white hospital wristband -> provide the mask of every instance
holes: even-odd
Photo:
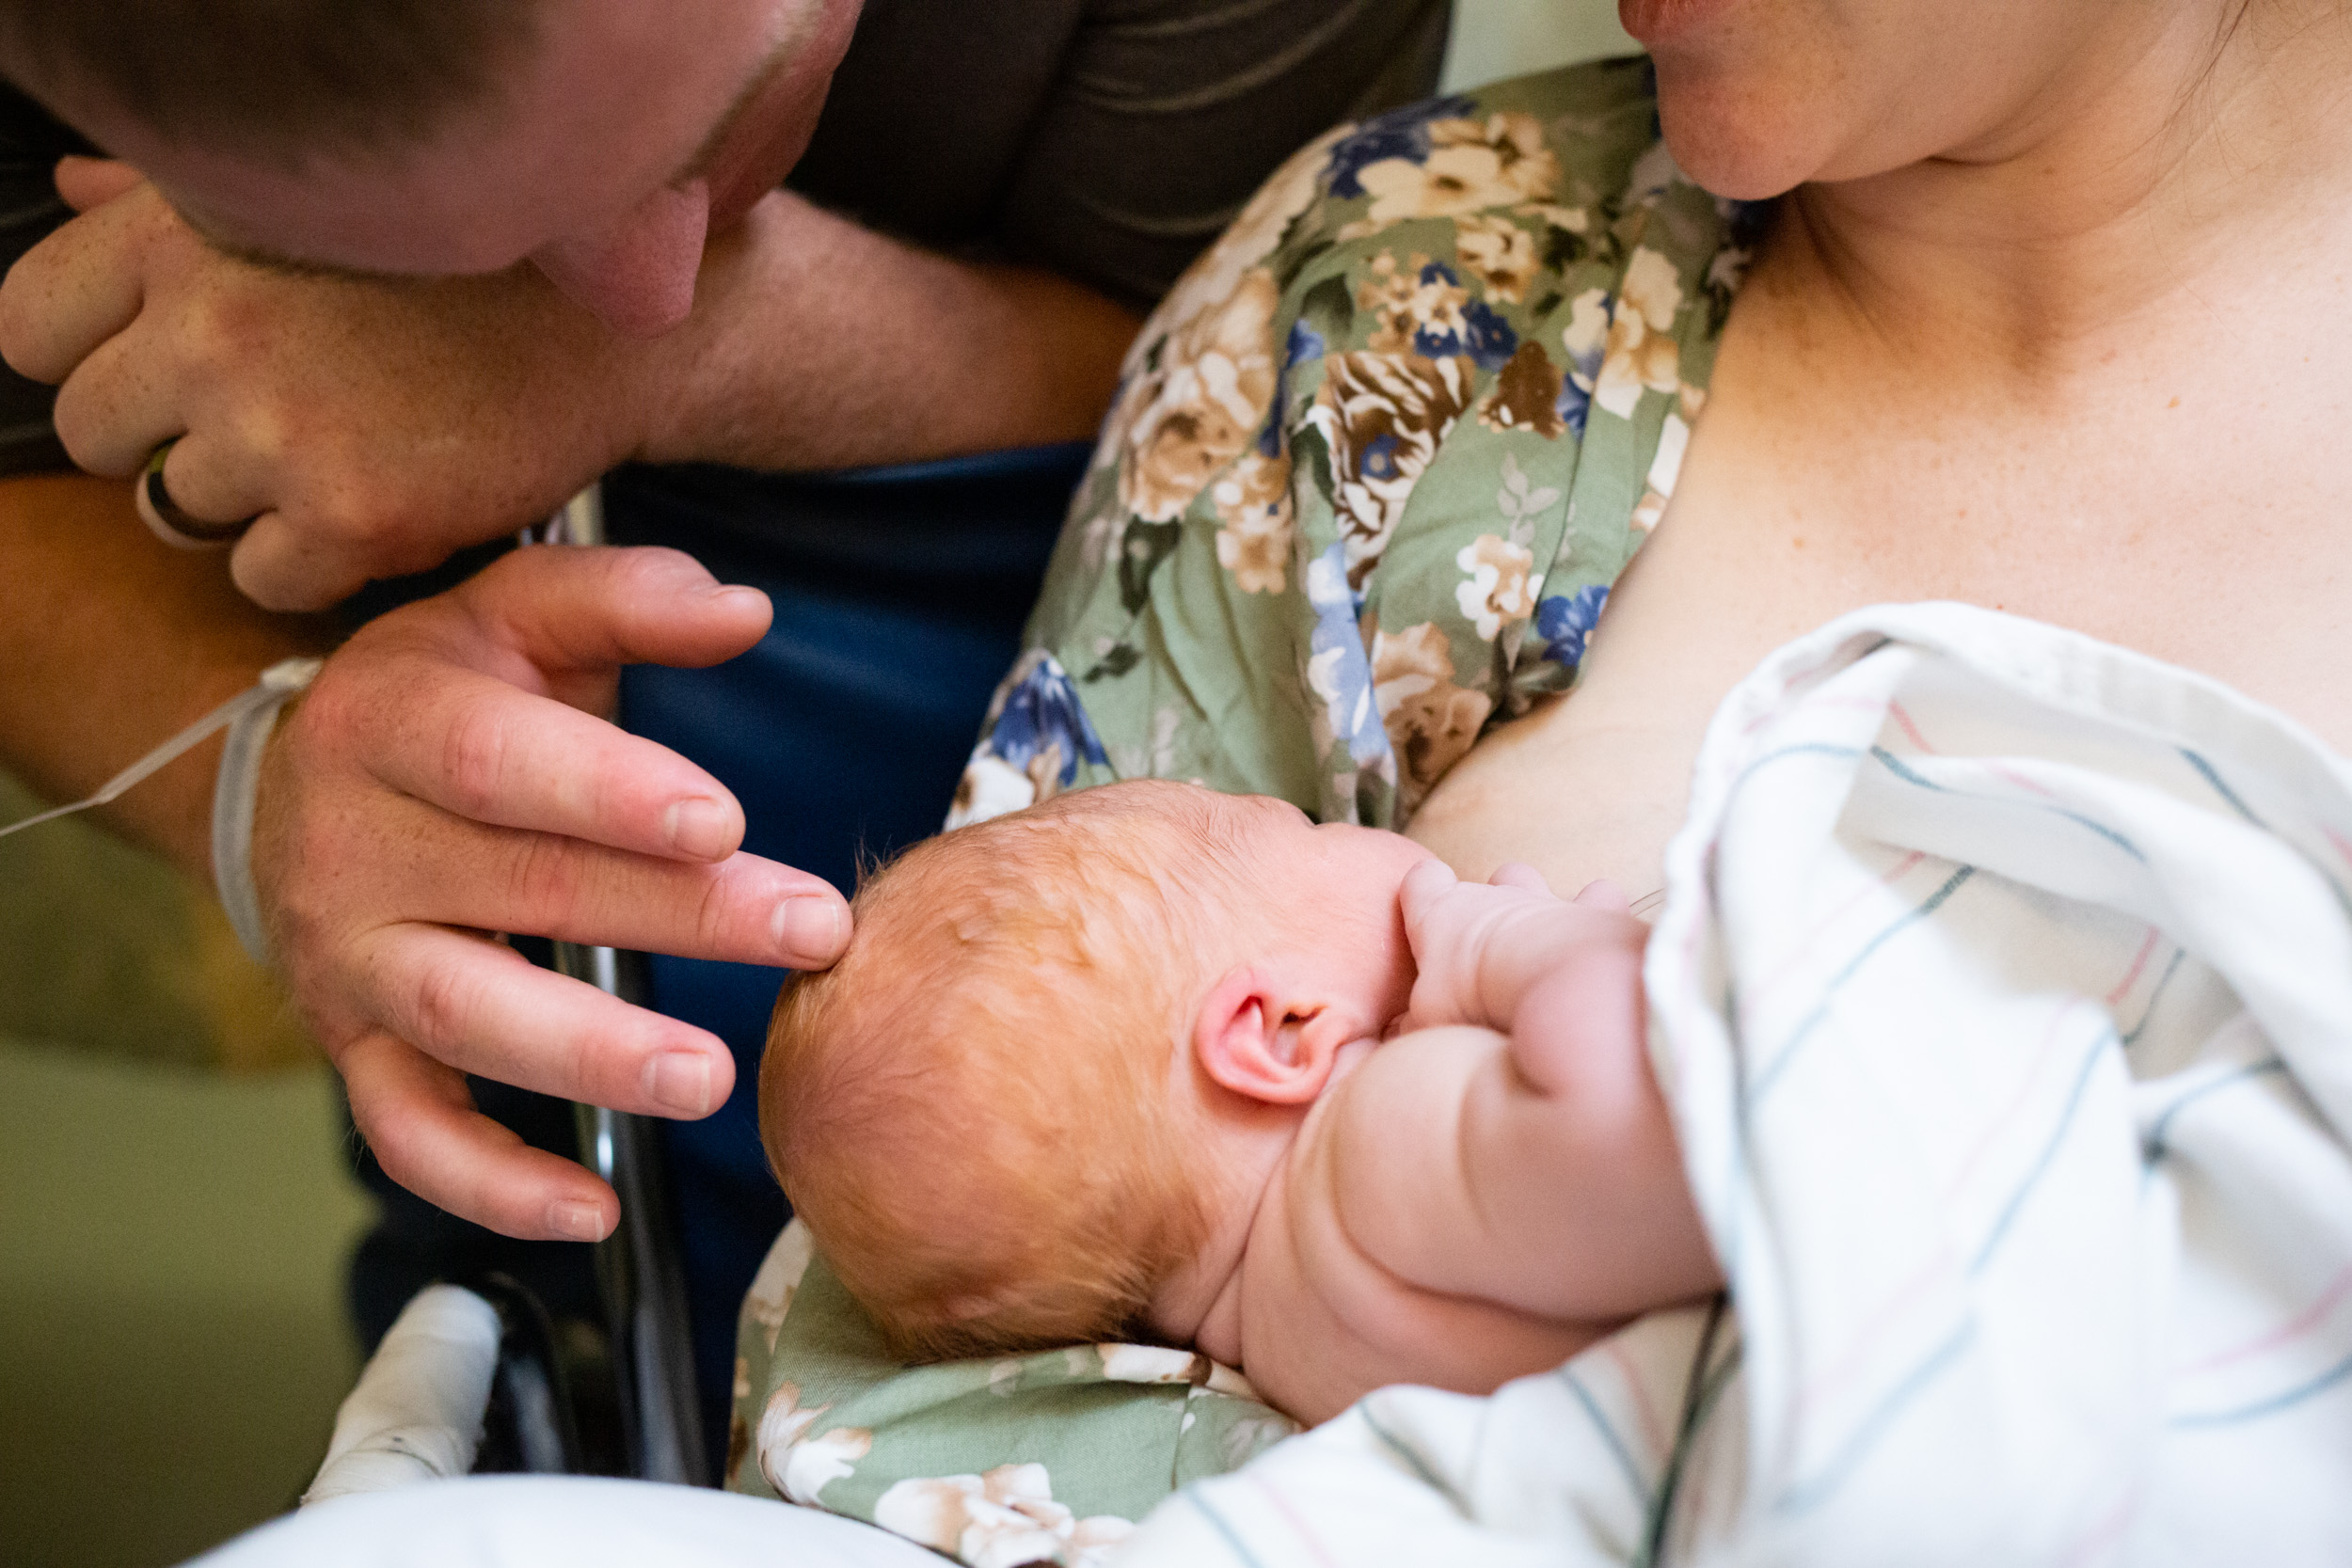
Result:
[[[243,947],[257,962],[271,962],[269,937],[261,913],[250,861],[259,777],[264,751],[282,707],[309,688],[324,662],[315,657],[284,659],[263,671],[257,685],[230,704],[227,738],[216,776],[212,820],[212,856],[215,888],[221,904]]]

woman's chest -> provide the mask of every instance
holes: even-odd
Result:
[[[1438,788],[1412,825],[1414,835],[1471,875],[1505,859],[1532,860],[1567,892],[1594,875],[1613,876],[1637,895],[1658,885],[1660,854],[1682,816],[1688,776],[1708,721],[1726,691],[1771,649],[1850,610],[1878,602],[1956,599],[2049,621],[2214,675],[2304,721],[2342,752],[2352,751],[2352,470],[2326,431],[2340,410],[2249,396],[2242,386],[2126,386],[2098,412],[1937,406],[1932,397],[1800,402],[1795,388],[1734,386],[1707,411],[1666,518],[1613,592],[1577,692],[1484,741]]]

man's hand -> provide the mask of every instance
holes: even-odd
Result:
[[[325,609],[369,580],[429,568],[454,551],[541,519],[633,449],[649,357],[563,297],[534,268],[445,280],[348,277],[245,261],[213,249],[126,166],[69,158],[59,168],[59,189],[83,214],[26,254],[0,288],[0,355],[25,375],[62,384],[55,417],[59,436],[77,463],[99,475],[130,476],[164,440],[180,438],[165,466],[165,484],[183,510],[205,521],[255,520],[232,557],[237,585],[266,609]]]
[[[469,546],[544,518],[591,479],[627,458],[811,472],[1089,437],[1107,406],[1136,318],[1091,290],[1033,268],[967,262],[921,252],[779,191],[711,244],[688,323],[651,343],[620,338],[531,269],[439,280],[341,277],[240,261],[212,248],[124,166],[66,159],[58,186],[84,214],[25,255],[0,287],[0,355],[26,375],[62,383],[56,422],[70,453],[92,472],[127,477],[175,436],[163,478],[181,509],[206,522],[256,518],[231,561],[238,587],[269,609],[324,609],[370,579],[421,570]]]
[[[1408,873],[1400,895],[1403,916],[1418,974],[1402,1029],[1463,1023],[1511,1032],[1530,991],[1565,966],[1583,968],[1587,959],[1637,974],[1647,928],[1629,912],[1626,896],[1613,882],[1596,880],[1570,901],[1552,895],[1540,874],[1525,864],[1504,864],[1487,884],[1461,882],[1442,861],[1432,857]]]
[[[529,1148],[473,1110],[460,1074],[469,1072],[619,1110],[692,1118],[717,1109],[733,1085],[733,1058],[717,1037],[532,967],[487,933],[509,931],[713,959],[817,968],[836,958],[850,930],[846,903],[821,879],[740,852],[741,809],[722,785],[684,759],[604,721],[622,663],[708,666],[746,650],[767,629],[771,610],[756,590],[722,587],[688,557],[667,550],[518,550],[458,589],[372,622],[336,653],[274,739],[264,766],[253,868],[290,986],[345,1081],[356,1122],[391,1178],[449,1211],[516,1237],[594,1239],[610,1232],[618,1212],[611,1189],[570,1162]]]

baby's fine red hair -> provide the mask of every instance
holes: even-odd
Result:
[[[974,1356],[1148,1334],[1141,1322],[1153,1294],[1203,1243],[1207,1212],[1170,1097],[1176,1072],[1188,1070],[1192,1012],[1247,920],[1249,895],[1216,826],[1184,786],[1139,783],[1078,793],[922,843],[866,879],[852,903],[856,932],[839,964],[787,985],[772,1018],[759,1087],[763,1142],[787,1194],[842,1282],[876,1319],[896,1353],[914,1360]]]

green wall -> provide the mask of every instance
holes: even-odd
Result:
[[[67,820],[0,842],[0,1568],[142,1568],[177,1561],[284,1509],[317,1465],[337,1403],[358,1370],[342,1310],[341,1272],[367,1207],[343,1167],[334,1088],[269,982],[245,959],[203,890],[81,822]],[[20,819],[38,804],[0,776],[0,824]]]
[[[0,1563],[9,1568],[137,1568],[178,1561],[288,1507],[322,1457],[335,1407],[358,1370],[342,1307],[341,1267],[368,1207],[342,1171],[333,1090],[324,1068],[245,1077],[122,1061],[78,1050],[0,1039]]]

